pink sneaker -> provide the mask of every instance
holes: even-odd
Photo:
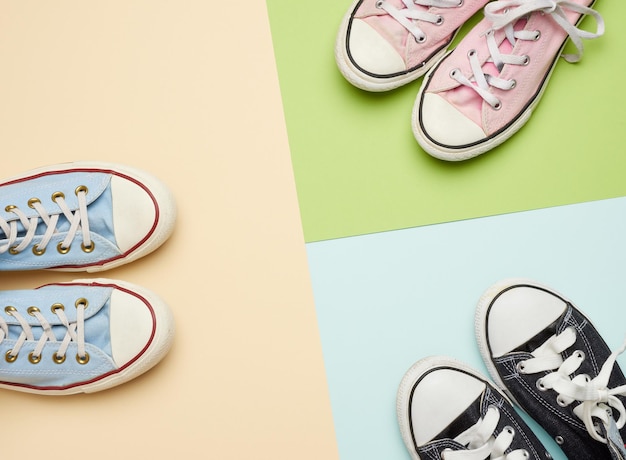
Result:
[[[444,160],[457,161],[471,158],[490,150],[508,139],[526,123],[540,99],[564,45],[569,37],[578,50],[576,55],[562,55],[568,63],[578,61],[582,54],[582,39],[596,38],[604,33],[603,17],[589,7],[591,0],[500,0],[485,6],[485,17],[461,42],[455,50],[441,60],[425,79],[419,92],[413,111],[413,130],[418,143],[431,155]],[[576,25],[584,15],[591,15],[596,21],[596,33],[579,30]]]
[[[338,66],[345,78],[355,86],[368,91],[387,91],[408,83],[420,77],[445,54],[450,43],[461,26],[473,15],[486,4],[488,0],[356,0],[342,21],[336,42],[335,55]]]

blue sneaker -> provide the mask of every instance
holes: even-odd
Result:
[[[48,269],[94,272],[113,268],[144,256],[159,247],[171,234],[176,216],[176,208],[172,195],[165,185],[149,174],[126,166],[102,163],[67,163],[41,168],[4,181],[0,182],[0,271]]]
[[[137,377],[158,363],[169,350],[173,338],[174,324],[170,310],[164,302],[148,290],[124,282],[99,279],[46,285],[34,290],[0,291],[0,351],[3,362],[0,366],[0,388],[47,395],[59,395],[94,392],[110,388]]]

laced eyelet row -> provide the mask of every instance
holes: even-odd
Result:
[[[46,253],[46,248],[40,248],[38,244],[34,244],[32,248],[32,253],[36,256],[41,256]],[[95,244],[92,240],[88,246],[81,242],[81,250],[86,253],[91,253],[95,248]],[[57,199],[65,199],[65,193],[58,191],[51,194],[51,202],[57,203]],[[41,199],[34,197],[27,200],[28,208],[35,209],[35,204],[41,203]],[[62,242],[56,246],[58,252],[63,255],[69,253],[71,246],[63,247]],[[88,194],[88,187],[84,185],[79,185],[74,192],[77,197],[81,193]],[[16,250],[16,246],[11,246],[8,251],[10,255],[17,255],[21,252]],[[6,212],[11,212],[19,207],[15,205],[8,205],[4,208]]]
[[[91,253],[95,248],[95,242],[92,241],[88,246],[81,242],[81,248],[83,252],[87,253]],[[41,256],[46,252],[46,248],[41,248],[36,244],[32,246],[32,251],[35,256]],[[57,244],[57,251],[61,254],[67,254],[71,249],[71,245],[67,247],[63,247],[62,242]],[[15,250],[16,246],[9,248],[9,253],[12,255],[16,255],[21,252]]]
[[[65,195],[62,191],[58,191],[51,194],[51,200],[52,202],[56,203],[59,198],[64,199]],[[36,197],[28,199],[27,203],[28,207],[35,210],[35,203],[41,203],[41,199]],[[88,187],[84,185],[81,185],[75,188],[75,195],[77,196],[81,193],[88,194]],[[15,205],[8,205],[4,208],[6,212],[11,212],[19,207]]]
[[[485,93],[488,89],[489,83],[487,80],[487,84],[479,84],[479,93],[488,103],[493,110],[498,111],[502,108],[502,102],[494,96],[489,97],[485,96]],[[477,89],[468,81],[470,80],[462,81],[457,79],[458,73],[461,71],[457,68],[450,71],[450,76],[464,85]],[[528,66],[531,60],[529,55],[523,55],[517,65]],[[541,30],[535,30],[533,35],[524,39],[528,40],[537,41],[541,38]],[[485,35],[490,40],[494,40],[496,30],[492,28],[486,31]],[[511,90],[517,86],[517,81],[513,79],[508,80],[509,87],[500,89]],[[476,55],[476,51],[472,49],[467,52],[468,58],[474,58]],[[490,75],[485,74],[480,78],[487,79]],[[508,13],[508,8],[504,8],[504,14]],[[499,72],[503,69],[499,68]]]
[[[90,359],[90,356],[88,352],[85,352],[85,356],[81,356],[78,354],[76,354],[76,360],[79,364],[84,365],[88,363]],[[12,355],[12,350],[8,350],[5,355],[5,361],[8,363],[14,363],[17,359],[19,354]],[[61,364],[65,362],[67,356],[63,355],[58,355],[57,353],[53,353],[52,358],[53,362],[57,364]],[[41,360],[41,355],[35,356],[33,352],[28,354],[28,359],[31,364],[38,364]]]
[[[5,361],[8,363],[12,363],[16,361],[20,353],[14,354],[12,349],[11,349],[5,353]],[[88,363],[90,359],[89,353],[85,352],[84,356],[80,356],[80,354],[76,354],[76,360],[79,364],[83,365]],[[38,364],[41,360],[41,355],[35,355],[33,351],[28,354],[28,359],[31,364]],[[75,302],[75,307],[78,308],[82,306],[84,309],[88,308],[89,303],[86,298],[78,298]],[[52,356],[53,362],[57,364],[65,363],[66,357],[55,352]],[[49,308],[55,315],[60,310],[65,310],[65,306],[60,303],[55,303]],[[26,309],[28,315],[34,316],[42,310],[35,306],[31,306]],[[8,316],[13,316],[17,309],[12,306],[7,306],[3,309]]]

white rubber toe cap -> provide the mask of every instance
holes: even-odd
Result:
[[[388,75],[406,71],[406,65],[403,59],[389,42],[364,21],[357,19],[353,19],[349,39],[349,48],[351,56],[354,61],[359,67],[367,72],[378,75]]]
[[[488,315],[487,330],[491,352],[494,357],[499,357],[517,348],[539,333],[554,322],[565,312],[567,305],[562,299],[553,294],[535,287],[517,286],[501,293],[491,305]]]
[[[122,367],[139,355],[150,341],[155,329],[155,322],[150,311],[144,302],[134,295],[115,289],[112,294],[111,300],[110,327],[112,354],[113,359],[118,367]]]
[[[461,414],[484,392],[486,385],[481,381],[471,376],[453,369],[441,368],[428,373],[419,383],[415,389],[411,406],[411,417],[413,424],[413,431],[417,445],[422,445],[430,441]]]
[[[482,129],[439,95],[432,93],[426,93],[423,97],[421,111],[420,110],[421,122],[424,132],[428,137],[436,142],[445,146],[462,146],[484,140],[485,135]]]
[[[113,207],[114,231],[117,244],[122,253],[126,253],[148,236],[155,225],[157,216],[157,209],[153,200],[146,190],[136,183],[118,176],[113,176],[111,184]]]

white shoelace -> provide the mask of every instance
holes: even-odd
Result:
[[[34,198],[29,201],[29,206],[39,214],[29,218],[19,207],[10,205],[6,207],[5,211],[16,215],[19,219],[7,221],[0,217],[0,231],[4,233],[6,243],[0,246],[0,254],[8,252],[16,254],[28,248],[36,234],[37,227],[42,221],[47,227],[40,242],[32,247],[33,253],[40,256],[45,251],[48,244],[56,231],[56,227],[60,217],[60,213],[49,213],[38,198]],[[59,207],[62,213],[70,224],[66,237],[58,246],[58,251],[64,253],[68,251],[79,229],[81,229],[82,239],[82,247],[85,252],[93,251],[93,243],[90,238],[89,226],[86,197],[87,191],[86,187],[79,187],[76,191],[78,202],[78,208],[73,214],[68,206],[62,193],[58,192],[53,195],[52,199]],[[19,237],[24,237],[19,244],[15,244]],[[24,229],[20,229],[19,223]]]
[[[619,349],[613,352],[602,366],[598,375],[593,379],[586,375],[579,374],[572,379],[568,377],[577,370],[585,359],[584,353],[578,350],[573,352],[569,357],[563,360],[561,353],[570,348],[576,341],[576,332],[574,328],[569,327],[559,334],[551,337],[532,353],[533,358],[518,363],[518,372],[525,374],[532,374],[547,371],[554,371],[537,380],[537,387],[542,391],[553,390],[557,392],[557,403],[565,407],[576,401],[582,401],[574,409],[574,414],[583,421],[588,432],[592,438],[603,443],[607,442],[594,425],[594,419],[599,420],[608,428],[609,422],[609,415],[607,411],[615,410],[619,415],[615,420],[617,428],[621,429],[626,423],[626,410],[617,395],[626,396],[626,384],[612,389],[607,388],[611,372],[619,354],[626,350],[626,340]]]
[[[48,341],[58,343],[51,325],[36,307],[30,307],[27,313],[39,320],[40,326],[31,326],[25,318],[15,309],[11,307],[6,307],[5,312],[17,320],[22,330],[13,348],[6,353],[6,359],[9,363],[15,360],[25,342],[37,340],[36,348],[29,354],[29,360],[34,364],[39,363],[44,346]],[[63,304],[56,304],[52,306],[52,310],[59,318],[62,324],[67,330],[65,335],[53,357],[55,361],[60,364],[65,360],[65,355],[71,342],[77,343],[77,361],[82,364],[86,363],[89,358],[85,347],[84,326],[85,310],[88,304],[87,300],[79,298],[76,302],[76,321],[71,323],[65,313]],[[0,343],[8,336],[9,332],[7,322],[0,315]],[[41,328],[42,332],[38,341],[33,333],[33,327]]]
[[[444,18],[440,15],[431,13],[419,7],[428,7],[451,8],[460,6],[464,0],[402,0],[405,8],[398,9],[394,6],[384,0],[379,0],[376,4],[377,7],[385,11],[412,34],[418,43],[422,43],[426,39],[426,35],[418,26],[416,21],[423,21],[435,24],[443,24]]]
[[[551,15],[556,23],[565,30],[577,50],[577,54],[565,54],[561,56],[569,62],[576,62],[582,57],[583,49],[582,39],[592,39],[601,36],[604,32],[604,21],[600,14],[592,9],[567,0],[502,0],[488,3],[484,9],[485,17],[492,22],[492,28],[485,34],[490,55],[486,62],[492,62],[500,72],[505,64],[518,65],[528,65],[530,57],[511,54],[502,54],[495,39],[495,31],[502,29],[511,47],[515,46],[517,40],[525,40],[534,41],[540,39],[541,31],[514,30],[514,26],[517,21],[534,12]],[[451,77],[461,84],[474,90],[493,108],[497,110],[501,107],[500,100],[490,92],[490,86],[504,90],[510,90],[515,87],[516,83],[513,79],[506,80],[490,74],[485,74],[476,51],[467,53],[474,78],[470,79],[456,69],[451,72]],[[596,22],[596,33],[582,30],[569,23],[564,10],[566,10],[593,17]]]
[[[516,432],[510,427],[505,427],[499,435],[494,438],[494,431],[496,430],[500,417],[500,412],[498,408],[494,406],[490,406],[482,419],[454,439],[469,449],[460,451],[444,450],[441,457],[445,460],[525,460],[529,458],[528,452],[522,449],[518,449],[505,454],[505,451],[510,447]]]

